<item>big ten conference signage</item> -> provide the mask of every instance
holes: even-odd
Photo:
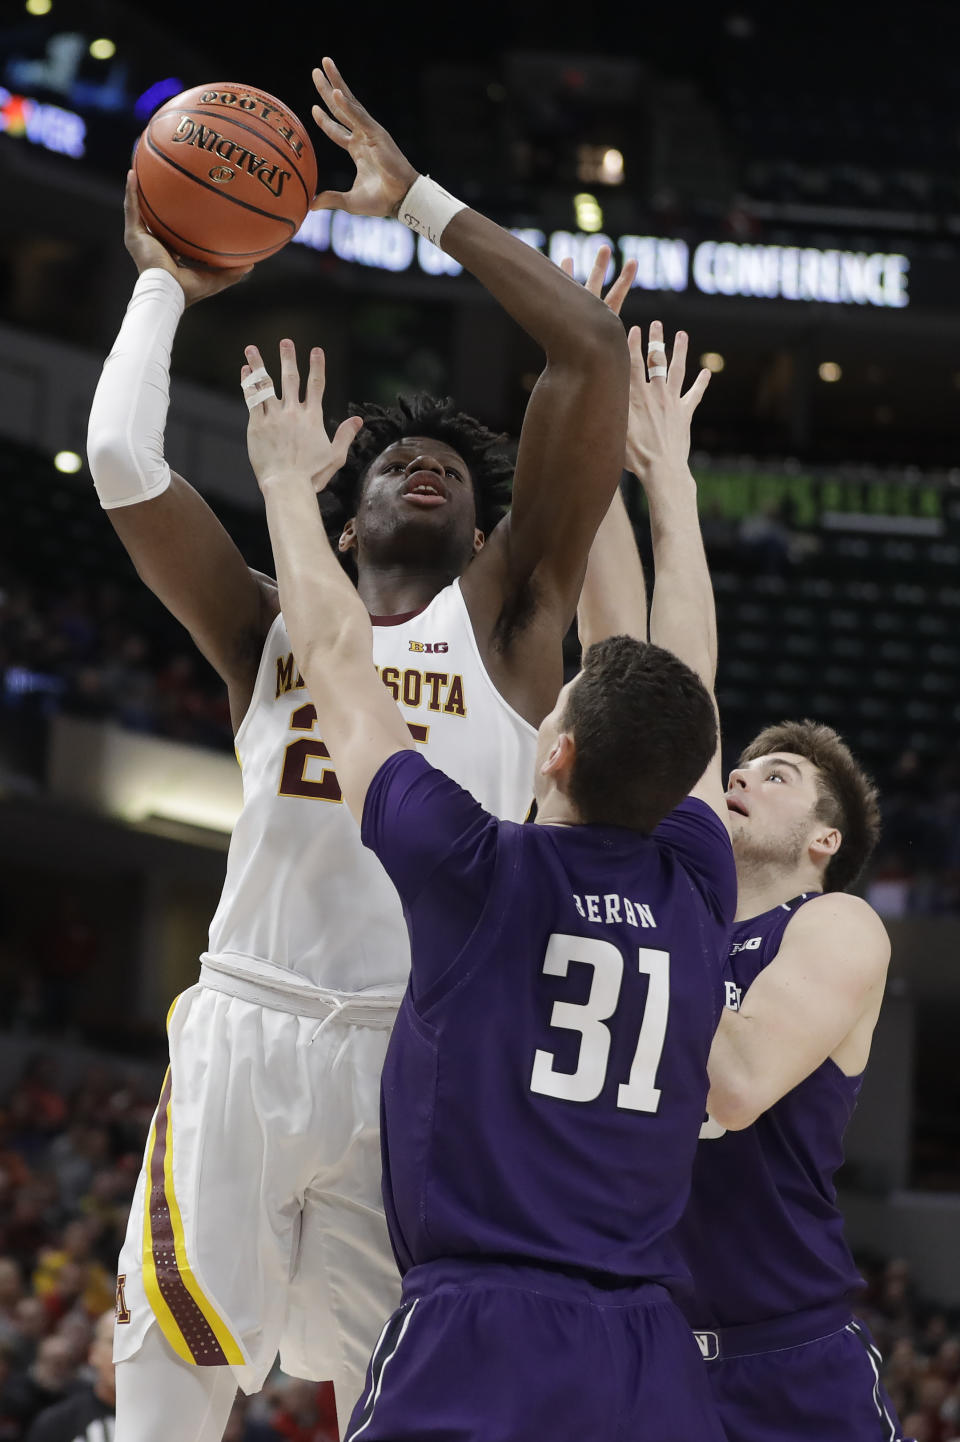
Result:
[[[902,254],[705,240],[692,247],[685,239],[627,234],[615,239],[604,235],[522,228],[511,233],[557,262],[572,257],[576,278],[586,280],[600,244],[610,245],[613,253],[607,280],[629,259],[638,261],[634,288],[642,290],[903,309],[909,304],[909,258]],[[327,211],[311,212],[294,240],[319,251],[330,251],[343,261],[393,272],[418,271],[426,275],[459,276],[462,266],[422,237],[417,237],[398,221]]]

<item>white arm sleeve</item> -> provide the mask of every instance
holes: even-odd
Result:
[[[105,362],[90,412],[87,440],[88,461],[102,508],[109,509],[128,506],[157,496],[170,485],[171,473],[163,453],[163,436],[169,402],[169,368],[174,336],[185,305],[184,291],[174,276],[160,268],[149,268],[139,276],[113,349]]]

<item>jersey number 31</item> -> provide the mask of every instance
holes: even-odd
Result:
[[[567,977],[570,962],[584,963],[594,968],[589,994],[585,1003],[555,1001],[549,1025],[581,1034],[576,1068],[572,1073],[555,1070],[555,1053],[536,1049],[531,1080],[532,1092],[583,1104],[597,1099],[605,1086],[612,1037],[608,1022],[613,1018],[619,999],[625,962],[619,949],[607,940],[555,933],[549,941],[542,969],[545,975]],[[629,1078],[617,1088],[617,1105],[620,1109],[657,1113],[661,1094],[655,1083],[665,1038],[669,1006],[669,953],[663,950],[639,948],[639,972],[650,977],[646,1003]]]

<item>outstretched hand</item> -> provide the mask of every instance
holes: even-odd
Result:
[[[150,233],[143,222],[135,172],[131,169],[127,175],[124,203],[124,245],[135,262],[139,274],[150,268],[161,268],[174,276],[184,291],[186,305],[216,294],[240,281],[252,272],[253,266],[211,269],[189,265],[178,260],[162,242]]]
[[[315,491],[321,491],[344,463],[351,443],[363,425],[360,417],[348,417],[339,426],[332,440],[328,436],[323,417],[323,399],[325,383],[325,356],[321,348],[312,349],[304,402],[300,401],[300,379],[295,346],[291,340],[280,341],[281,393],[278,397],[256,346],[245,347],[247,362],[241,369],[241,384],[250,412],[247,435],[248,453],[261,490],[267,481],[310,476]]]
[[[625,262],[619,275],[604,296],[603,287],[612,257],[612,248],[605,244],[598,248],[590,273],[583,288],[602,300],[615,315],[619,316],[624,302],[636,278],[638,264],[635,259],[630,259]],[[572,258],[566,258],[560,262],[560,267],[570,278],[574,278],[574,263]]]
[[[661,322],[654,321],[650,324],[646,367],[644,360],[642,332],[639,327],[632,327],[628,335],[631,363],[631,378],[627,438],[627,466],[645,485],[654,467],[660,465],[685,470],[689,458],[691,420],[710,382],[710,371],[701,369],[688,390],[683,393],[688,342],[687,332],[678,331],[674,339],[671,359],[668,366]]]
[[[353,214],[383,217],[396,216],[401,202],[418,175],[387,131],[373,119],[348,88],[332,59],[324,57],[322,67],[313,70],[313,80],[326,109],[319,105],[312,106],[312,117],[329,139],[347,151],[356,166],[356,178],[349,192],[322,191],[312,202],[311,209],[340,209]]]

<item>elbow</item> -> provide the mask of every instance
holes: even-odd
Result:
[[[580,339],[587,353],[596,361],[603,360],[608,364],[622,369],[629,379],[630,369],[630,356],[625,328],[620,318],[603,303],[591,306],[590,325],[581,332]]]
[[[134,467],[134,460],[122,430],[95,425],[91,421],[87,437],[87,459],[91,475],[95,482],[118,473],[128,474]]]
[[[727,1131],[741,1131],[754,1123],[763,1109],[757,1106],[756,1099],[750,1088],[743,1084],[733,1085],[713,1079],[707,1101],[707,1109],[711,1117]]]
[[[572,314],[565,309],[557,318],[562,322],[555,353],[549,359],[565,358],[579,369],[595,375],[601,367],[611,380],[622,375],[625,384],[629,385],[630,357],[624,324],[608,307],[584,291],[582,307],[572,308]]]

